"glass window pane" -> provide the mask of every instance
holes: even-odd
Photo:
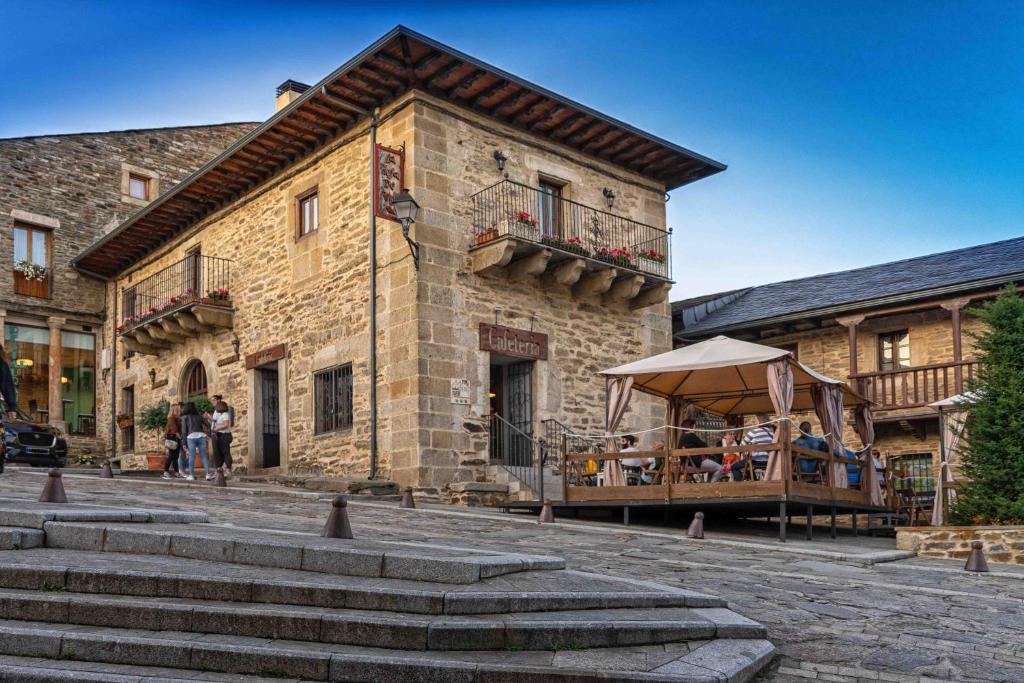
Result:
[[[95,434],[95,382],[96,374],[95,337],[91,334],[75,332],[62,332],[62,364],[61,373],[63,416],[69,432],[75,434]]]
[[[42,422],[49,421],[49,333],[46,329],[9,324],[5,326],[5,339],[17,392],[19,408],[30,415],[32,419]]]
[[[47,245],[46,233],[39,231],[32,231],[31,247],[32,249],[32,262],[37,265],[46,266],[47,262],[46,244]]]
[[[311,199],[312,209],[312,213],[311,230],[318,230],[318,195],[314,195]]]
[[[147,199],[147,180],[136,176],[131,176],[129,179],[129,195],[134,198],[141,199]]]
[[[14,228],[14,257],[16,261],[26,260],[28,257],[28,232],[25,228]]]

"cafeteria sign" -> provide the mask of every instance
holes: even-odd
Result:
[[[537,360],[548,360],[548,338],[546,334],[485,323],[480,323],[479,332],[479,338],[480,350],[504,355]]]
[[[404,179],[404,149],[395,149],[386,147],[378,143],[374,149],[374,186],[373,190],[374,210],[376,216],[398,222],[394,206],[394,199],[402,191]]]

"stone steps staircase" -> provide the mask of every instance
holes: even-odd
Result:
[[[539,492],[532,490],[528,485],[518,478],[507,468],[501,465],[489,465],[487,469],[487,477],[489,481],[508,486],[508,501],[533,501],[539,499]],[[549,467],[544,468],[544,498],[554,501],[561,501],[563,497],[562,482],[562,475]]]
[[[729,610],[720,598],[687,590],[569,570],[559,558],[412,543],[326,539],[304,534],[239,529],[202,523],[202,514],[0,502],[0,581],[0,680],[165,681],[169,680],[272,681],[747,681],[774,653],[762,626]]]

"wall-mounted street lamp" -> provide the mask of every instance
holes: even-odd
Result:
[[[610,188],[603,188],[603,194],[606,200],[608,209],[609,208],[610,210],[613,206],[615,198],[615,192]]]
[[[393,201],[393,205],[397,219],[401,222],[403,235],[409,246],[414,262],[415,269],[419,270],[419,257],[420,245],[409,237],[410,227],[415,221],[420,207],[406,187]]]
[[[231,346],[233,350],[234,355],[236,358],[239,356],[240,348],[240,340],[236,335],[231,342]]]
[[[151,368],[148,373],[151,381],[151,386],[155,388],[157,372],[155,368]]]
[[[497,149],[494,152],[493,157],[497,163],[497,165],[499,172],[503,172],[505,168],[506,163],[508,160],[507,156],[504,155],[501,150]]]

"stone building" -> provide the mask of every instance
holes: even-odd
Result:
[[[937,412],[929,404],[961,393],[976,367],[970,334],[981,329],[980,321],[969,314],[969,306],[993,297],[1008,283],[1024,283],[1024,237],[858,269],[703,296],[672,303],[674,339],[678,346],[722,334],[791,350],[802,363],[831,377],[843,378],[875,403],[876,448],[889,460],[893,471],[913,479],[917,492],[932,493],[941,455]],[[847,435],[857,442],[850,425]]]
[[[74,262],[79,269],[107,278],[108,334],[117,334],[117,373],[102,380],[119,402],[103,419],[131,404],[137,411],[156,402],[221,393],[236,407],[235,456],[251,471],[383,478],[443,493],[450,484],[485,481],[488,462],[515,460],[517,447],[551,430],[601,431],[606,407],[599,370],[671,348],[669,238],[665,215],[666,192],[718,172],[724,165],[629,126],[399,26],[312,88],[289,80],[279,88],[277,113],[190,178],[88,248]],[[662,423],[664,406],[638,399],[624,422],[638,427]],[[405,237],[391,200],[405,187],[421,208]],[[159,434],[138,434],[122,465],[143,466],[141,454],[159,447]],[[123,431],[117,448],[129,448]]]
[[[55,425],[67,433],[72,450],[104,451],[110,435],[97,411],[97,382],[110,371],[110,336],[101,334],[106,313],[103,281],[71,267],[71,260],[91,243],[175,184],[255,125],[247,122],[230,124],[0,139],[0,252],[8,255],[10,269],[0,269],[0,322],[18,389],[20,407],[34,420]]]

